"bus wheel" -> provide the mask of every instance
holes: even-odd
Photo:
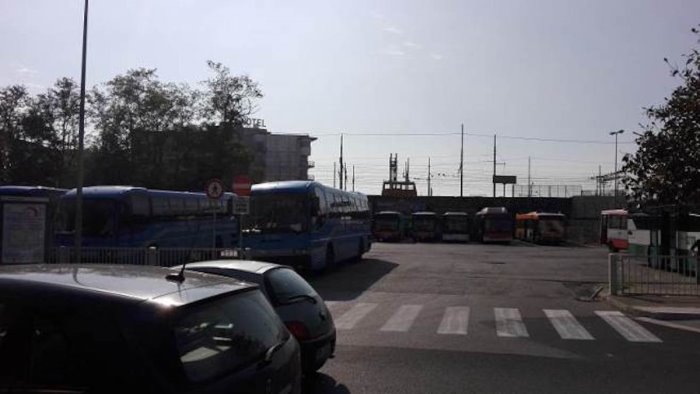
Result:
[[[335,257],[333,248],[330,244],[326,249],[325,263],[323,269],[327,270],[335,266]]]
[[[358,246],[358,251],[356,257],[355,256],[355,261],[358,262],[362,260],[362,257],[365,251],[364,240],[360,239]]]

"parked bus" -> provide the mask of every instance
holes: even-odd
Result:
[[[258,184],[253,185],[251,192],[251,213],[245,225],[246,229],[243,238],[244,245],[249,249],[250,258],[283,263],[307,269],[318,270],[335,265],[338,261],[358,259],[370,249],[371,221],[368,199],[364,194],[338,190],[313,181],[287,181]]]
[[[382,211],[373,215],[372,222],[372,233],[375,240],[380,241],[401,241],[406,236],[407,226],[404,215],[396,211]]]
[[[565,222],[566,218],[564,214],[557,213],[538,212],[534,211],[528,213],[520,214],[516,214],[516,223],[515,238],[525,241],[535,243],[559,244],[565,239]]]
[[[128,186],[91,186],[83,189],[83,200],[82,247],[139,247],[224,248],[237,246],[238,234],[238,222],[232,215],[232,206],[235,195],[226,192],[220,200],[212,200],[202,193],[157,190]],[[61,246],[74,246],[76,190],[74,189],[62,196],[60,202],[57,240]]]
[[[412,213],[412,218],[411,231],[413,239],[418,242],[435,241],[440,239],[440,229],[439,216],[434,212],[423,211],[419,212]]]
[[[476,213],[474,229],[475,238],[481,242],[498,242],[507,243],[513,240],[513,218],[505,207],[486,207]]]
[[[629,244],[628,239],[627,227],[628,211],[623,209],[615,209],[613,210],[603,210],[601,213],[601,222],[600,241],[602,245],[607,245],[610,250],[614,252],[628,249]]]
[[[445,212],[442,216],[442,241],[467,242],[470,240],[471,222],[470,216],[464,212]]]

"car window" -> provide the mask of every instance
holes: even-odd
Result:
[[[0,300],[0,386],[13,382],[52,387],[97,387],[101,382],[110,381],[124,374],[129,367],[125,354],[117,324],[104,316],[96,316],[83,310],[55,308],[39,308],[14,302]]]
[[[276,302],[283,302],[288,299],[298,296],[303,295],[315,296],[317,293],[304,279],[291,269],[282,268],[272,270],[266,275],[266,279],[268,290],[271,295]]]
[[[173,326],[176,343],[181,362],[188,379],[193,382],[201,382],[221,375],[229,371],[261,361],[269,348],[287,339],[288,335],[281,322],[269,304],[259,291],[255,290],[232,296],[223,299],[186,309]]]

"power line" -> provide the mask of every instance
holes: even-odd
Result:
[[[461,132],[395,132],[391,133],[381,132],[375,133],[365,132],[321,133],[314,133],[309,133],[314,136],[341,136],[339,135],[362,136],[393,137],[398,136],[425,136],[429,137],[446,136],[452,136],[461,135]],[[610,141],[600,140],[563,139],[555,138],[503,135],[498,135],[498,138],[514,140],[541,142],[570,143],[577,144],[590,144],[613,145],[616,143]],[[493,134],[471,133],[465,131],[464,135],[474,137],[493,138]],[[621,141],[617,144],[637,144],[633,141]]]

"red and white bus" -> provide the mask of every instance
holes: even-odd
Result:
[[[628,217],[628,211],[624,209],[615,209],[611,210],[603,210],[601,213],[601,225],[600,240],[601,244],[607,245],[610,250],[614,252],[623,250],[627,250],[629,246],[627,221]]]

